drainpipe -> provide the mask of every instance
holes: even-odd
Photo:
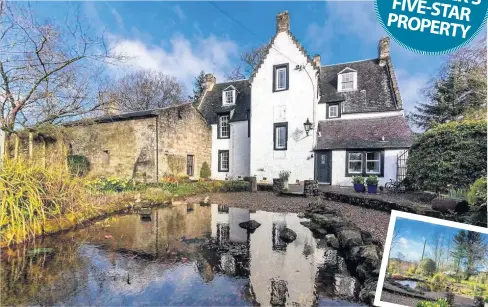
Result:
[[[159,180],[159,169],[158,171],[159,164],[158,159],[159,161],[159,132],[158,134],[159,128],[158,130],[159,117],[160,115],[158,114],[155,119],[156,123],[155,127],[156,139],[156,150],[155,161],[156,177],[156,181],[158,184]]]

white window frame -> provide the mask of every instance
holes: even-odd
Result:
[[[328,108],[329,108],[328,113],[328,117],[331,118],[338,118],[339,116],[339,105],[335,104],[336,105],[329,105]],[[336,113],[334,114],[336,115],[332,115],[331,109],[334,108]]]
[[[219,131],[218,131],[220,139],[221,138],[230,138],[230,126],[229,124],[230,114],[227,114],[223,115],[219,115]],[[224,135],[224,129],[224,128],[228,128],[225,131],[226,131],[226,135]],[[225,118],[225,122],[224,120]]]
[[[219,171],[224,172],[228,172],[229,170],[230,164],[230,160],[229,162],[230,156],[229,151],[222,151],[220,152],[219,153]],[[228,163],[226,168],[222,167],[224,166],[224,162]],[[226,159],[226,161],[224,158],[225,155]]]
[[[368,174],[381,174],[381,152],[376,151],[372,151],[370,152],[365,152],[365,173]],[[377,162],[378,164],[378,171],[368,171],[367,166],[368,162]],[[368,160],[368,154],[370,154],[371,153],[376,154],[378,155],[378,159],[372,160]]]
[[[287,90],[288,86],[288,79],[287,81],[288,75],[288,65],[284,66],[276,65],[280,67],[274,67],[274,80],[275,84],[273,84],[275,92],[276,91],[282,91]]]
[[[223,91],[222,98],[222,104],[225,105],[233,105],[235,104],[236,96],[236,90],[234,89],[227,89]],[[229,98],[230,95],[230,100]]]
[[[348,164],[347,166],[348,168],[348,173],[351,174],[362,174],[363,172],[363,152],[349,152],[346,154],[350,155],[347,157]],[[360,162],[361,164],[360,170],[358,171],[351,171],[350,164],[351,166],[351,162]],[[351,158],[351,154],[360,154],[361,156],[359,160],[352,160]]]
[[[288,128],[288,123],[284,122],[280,123],[276,123],[274,127],[274,150],[287,150],[287,146]]]
[[[345,69],[338,73],[338,79],[337,88],[338,92],[344,92],[353,91],[357,90],[357,71],[354,70],[349,68],[345,68]],[[352,86],[350,87],[344,88],[345,83],[346,84],[350,84]],[[347,81],[344,79],[349,79]],[[349,80],[350,77],[351,80]]]

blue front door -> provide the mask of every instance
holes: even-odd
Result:
[[[315,166],[316,170],[316,177],[319,183],[326,183],[330,184],[331,182],[331,152],[329,151],[319,151],[321,152],[316,152],[315,156],[316,156]]]

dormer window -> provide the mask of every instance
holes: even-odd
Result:
[[[232,86],[230,86],[223,91],[222,98],[222,104],[225,105],[234,105],[235,103],[236,95],[236,91],[234,87]]]
[[[339,92],[353,91],[357,89],[357,72],[354,70],[350,68],[345,68],[345,69],[338,73],[338,83],[337,87]]]

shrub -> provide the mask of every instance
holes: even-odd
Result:
[[[438,299],[435,301],[421,301],[417,303],[416,307],[449,307],[447,300],[442,298],[443,299]]]
[[[355,184],[364,184],[364,177],[360,176],[354,176],[352,179],[352,183]]]
[[[444,291],[447,283],[447,279],[445,275],[439,272],[438,271],[431,279],[431,287],[432,291]]]
[[[205,179],[206,179],[210,178],[211,174],[211,171],[207,162],[203,162],[203,163],[200,170],[200,178]]]
[[[71,174],[73,175],[82,177],[87,175],[90,169],[90,163],[88,159],[84,156],[78,155],[69,155],[67,158],[68,168]]]
[[[411,275],[409,276],[415,275],[416,271],[416,269],[417,269],[415,265],[413,265],[409,267],[407,271],[407,275]]]
[[[487,138],[486,121],[464,121],[462,122],[452,122],[439,125],[420,136],[411,147],[408,158],[408,168],[407,173],[408,181],[415,187],[434,191],[438,192],[447,190],[449,186],[456,188],[466,188],[478,178],[486,175],[487,153]]]
[[[436,264],[432,259],[428,258],[424,258],[419,264],[419,269],[420,273],[424,275],[431,276],[436,270]]]
[[[76,213],[88,208],[85,196],[84,185],[82,179],[70,175],[66,170],[64,163],[45,168],[35,163],[21,159],[12,160],[4,159],[0,175],[0,193],[1,197],[0,210],[0,241],[9,243],[22,241],[32,238],[43,230],[47,219],[57,217],[63,214],[69,214]]]
[[[470,205],[477,206],[488,203],[487,202],[487,179],[486,177],[482,177],[478,179],[471,185],[469,192],[467,194],[468,201]]]
[[[369,185],[377,185],[379,181],[378,177],[375,175],[371,175],[373,176],[368,176],[366,180],[366,184]]]
[[[288,181],[289,179],[289,177],[291,173],[290,171],[285,171],[283,170],[279,172],[279,178],[283,181]]]

